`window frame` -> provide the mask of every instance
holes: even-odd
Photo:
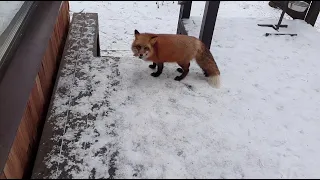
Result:
[[[23,37],[26,26],[30,20],[30,16],[34,11],[39,3],[36,1],[24,1],[24,2],[9,24],[0,36],[0,81],[1,81],[5,73],[7,68],[10,63],[10,59],[12,58],[14,53],[19,45],[21,38],[22,37]]]

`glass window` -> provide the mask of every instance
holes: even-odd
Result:
[[[8,26],[14,17],[21,7],[24,1],[0,1],[0,35],[3,34],[4,31]]]
[[[32,6],[34,5],[34,1],[0,1],[0,75],[3,69],[3,66],[8,59],[10,59],[10,55],[14,52],[14,46],[18,46],[16,45],[20,43],[16,40],[22,35],[22,27],[24,26],[26,18],[28,15],[30,11]]]

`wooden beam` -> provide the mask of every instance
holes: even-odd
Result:
[[[179,19],[187,18],[187,20],[190,16],[191,11],[192,1],[182,1],[180,6],[180,10]]]
[[[210,47],[214,30],[217,16],[220,3],[220,1],[206,1],[206,3],[201,26],[200,35],[199,39],[205,44],[208,49],[210,49]]]
[[[182,21],[183,18],[187,18],[187,20],[190,16],[191,9],[192,3],[192,1],[179,1],[180,7],[180,12],[178,22],[177,30],[177,34],[182,34],[187,35],[184,25]]]
[[[187,31],[186,30],[182,19],[179,19],[178,21],[178,25],[177,34],[188,35]]]
[[[309,24],[312,24],[310,25],[314,26],[319,14],[320,8],[320,1],[312,1],[306,16],[304,20]]]

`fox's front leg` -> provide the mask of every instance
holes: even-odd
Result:
[[[156,68],[157,64],[153,62],[153,64],[149,65],[149,68],[154,69]]]
[[[155,72],[151,73],[151,76],[156,77],[160,76],[162,73],[163,67],[163,63],[158,63],[156,64],[158,68],[157,67],[157,72]]]

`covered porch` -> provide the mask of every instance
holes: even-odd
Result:
[[[195,64],[191,65],[190,74],[185,80],[178,83],[174,81],[176,65],[166,65],[163,74],[158,78],[151,77],[148,64],[126,55],[120,57],[110,56],[94,57],[95,35],[89,36],[88,31],[81,35],[78,24],[70,25],[76,29],[69,37],[85,36],[88,43],[81,43],[80,51],[66,51],[46,124],[32,178],[218,178],[285,178],[318,177],[318,162],[313,160],[318,156],[318,118],[320,114],[318,110],[320,86],[318,70],[320,66],[318,59],[319,55],[320,35],[317,30],[303,21],[283,20],[289,25],[286,31],[299,33],[296,37],[285,36],[267,37],[263,36],[267,29],[259,27],[257,23],[273,23],[276,19],[230,18],[218,16],[211,50],[218,62],[222,73],[223,87],[218,90],[210,88],[200,70]],[[198,36],[201,28],[202,17],[192,17],[184,22],[189,35]],[[101,24],[103,17],[99,16],[99,23],[92,21],[92,25]],[[106,42],[106,38],[99,41]]]
[[[132,2],[132,6],[118,2],[57,2],[45,7],[57,15],[63,6],[66,13],[71,3],[72,20],[69,25],[68,17],[62,27],[68,27],[66,40],[59,47],[60,51],[53,51],[55,46],[51,45],[48,51],[43,45],[42,53],[47,55],[29,59],[36,65],[28,76],[27,86],[29,91],[14,88],[14,84],[23,85],[24,73],[14,76],[13,69],[10,74],[3,77],[14,77],[21,81],[0,81],[0,100],[5,99],[7,104],[0,104],[0,129],[8,131],[6,141],[2,141],[0,161],[3,168],[1,178],[13,178],[30,177],[34,179],[47,178],[71,179],[76,178],[254,178],[316,178],[320,176],[318,169],[320,162],[314,160],[319,158],[319,120],[320,84],[319,63],[320,32],[303,20],[282,20],[288,27],[282,32],[297,33],[299,36],[274,36],[264,37],[265,33],[274,30],[258,27],[258,23],[277,23],[278,14],[268,18],[255,14],[259,9],[257,4],[243,3],[232,10],[250,11],[249,15],[233,15],[225,10],[219,14],[223,3],[232,9],[234,5],[229,2],[206,2],[203,7],[203,14],[183,18],[179,17],[179,8],[186,10],[186,3],[182,6],[166,5],[178,9],[165,11],[154,4],[141,2]],[[221,71],[222,83],[221,89],[213,89],[207,83],[200,68],[192,62],[189,75],[181,82],[174,81],[177,66],[173,64],[166,64],[162,75],[157,78],[150,76],[151,70],[145,62],[132,57],[130,50],[131,37],[136,26],[141,32],[150,30],[161,33],[168,29],[201,38],[210,49],[216,60]],[[25,158],[11,149],[25,150],[20,152],[29,153],[27,147],[34,142],[32,134],[23,135],[21,128],[28,129],[29,122],[41,122],[40,117],[34,121],[38,114],[42,117],[43,127],[40,134],[37,130],[31,131],[39,136],[34,138],[39,144],[31,167],[30,174],[24,174]],[[50,82],[52,93],[46,96],[47,108],[44,102],[35,104],[45,109],[45,113],[30,108],[36,97],[43,97],[35,94],[42,91],[40,82]],[[49,38],[61,32],[61,40],[67,29],[53,28],[57,17],[46,14],[51,18],[51,32],[49,26],[44,42],[55,43]],[[54,58],[56,71],[49,76],[44,69],[52,52],[61,52],[61,58]],[[15,95],[19,98],[19,92],[25,92],[21,101],[9,102],[10,92],[2,82],[7,83]],[[13,115],[15,105],[20,103],[18,113]],[[14,122],[9,127],[3,116]],[[25,137],[29,137],[31,143],[21,143]],[[163,26],[164,20],[172,20],[166,24],[171,26]],[[53,82],[40,77],[55,78]],[[213,12],[215,18],[206,18]],[[150,12],[155,12],[156,16],[149,16]],[[63,14],[60,18],[66,18],[69,14]],[[21,67],[15,62],[16,68]],[[217,11],[210,11],[211,7]]]

